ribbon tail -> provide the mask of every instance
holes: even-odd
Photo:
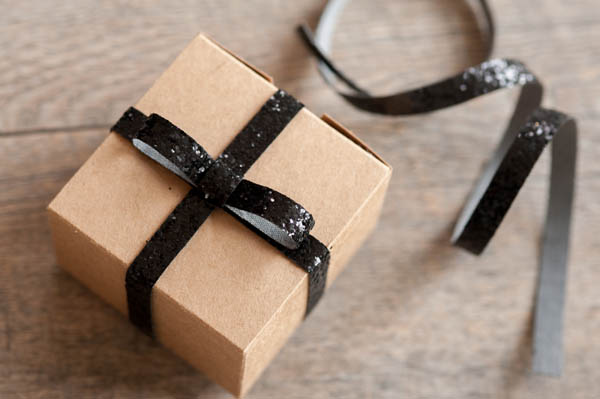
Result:
[[[533,339],[533,369],[535,373],[553,376],[561,376],[563,364],[563,318],[567,276],[567,263],[575,184],[576,160],[576,126],[574,120],[569,120],[556,135],[552,143],[552,157],[549,199],[542,248],[542,252],[536,298]]]

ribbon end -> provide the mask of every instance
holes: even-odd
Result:
[[[547,377],[554,378],[560,378],[563,370],[562,359],[551,359],[544,356],[538,356],[534,355],[532,369],[534,374]]]

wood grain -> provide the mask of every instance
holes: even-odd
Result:
[[[0,398],[226,398],[228,394],[130,326],[128,322],[56,267],[45,218],[45,206],[106,135],[106,130],[127,106],[135,102],[186,43],[202,30],[275,77],[276,83],[299,98],[316,113],[327,112],[353,130],[394,166],[395,172],[379,228],[251,391],[248,398],[564,398],[596,398],[600,390],[600,307],[598,262],[600,229],[600,135],[600,10],[594,0],[491,1],[499,24],[496,55],[521,59],[537,72],[547,86],[545,105],[565,110],[578,118],[581,133],[576,207],[571,256],[565,333],[566,369],[559,380],[529,374],[531,314],[542,220],[545,210],[548,170],[547,153],[534,171],[487,251],[477,258],[448,245],[449,229],[474,179],[502,130],[516,93],[502,92],[432,115],[404,118],[382,118],[360,112],[343,103],[325,87],[293,29],[303,19],[313,23],[324,2],[234,1],[129,2],[80,0],[59,2],[27,0],[2,4],[0,20],[0,263]],[[471,8],[456,0],[355,1],[348,6],[335,36],[334,57],[356,80],[383,93],[444,77],[482,59],[483,46]]]

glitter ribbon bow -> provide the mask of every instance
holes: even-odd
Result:
[[[164,118],[156,114],[147,116],[135,108],[128,109],[112,129],[133,144],[140,151],[190,184],[192,188],[167,218],[130,265],[126,274],[126,288],[130,320],[149,335],[153,335],[151,305],[152,288],[160,276],[214,209],[221,208],[228,212],[280,251],[294,263],[309,274],[309,290],[306,315],[312,310],[322,295],[325,287],[329,261],[329,249],[309,233],[314,225],[314,219],[306,209],[286,196],[270,188],[253,183],[242,177],[304,105],[282,90],[278,90],[233,140],[220,156],[214,159],[191,137]]]

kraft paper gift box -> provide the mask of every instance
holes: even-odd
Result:
[[[157,340],[235,395],[242,396],[252,385],[295,329],[304,320],[308,293],[307,273],[234,217],[217,207],[168,266],[151,290],[152,327]],[[86,286],[124,314],[128,314],[125,280],[128,267],[157,230],[190,189],[189,184],[142,153],[116,132],[112,132],[49,205],[49,217],[58,263]],[[305,207],[314,216],[315,224],[311,234],[331,250],[327,286],[331,284],[376,224],[391,174],[391,168],[347,130],[327,116],[319,118],[303,107],[245,175],[246,179],[278,191]],[[268,77],[201,34],[192,41],[134,107],[147,115],[159,114],[195,139],[213,158],[221,153],[231,141],[277,90]]]

